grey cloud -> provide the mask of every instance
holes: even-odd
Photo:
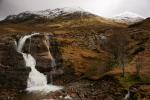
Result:
[[[61,7],[69,7],[78,6],[89,11],[97,14],[103,16],[109,16],[107,17],[113,16],[119,13],[121,13],[125,11],[129,11],[137,13],[143,15],[141,16],[149,17],[150,15],[149,8],[150,10],[150,0],[0,0],[0,18],[6,17],[7,15],[11,14],[15,14],[20,12],[30,10],[28,11],[42,10],[47,9],[51,9]]]
[[[150,5],[150,0],[123,0],[121,4],[119,4],[121,5],[116,8],[116,13],[119,13],[125,11],[129,11],[134,12],[146,17],[150,17],[150,11],[149,13]]]

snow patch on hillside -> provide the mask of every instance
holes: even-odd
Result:
[[[144,17],[135,13],[129,12],[125,12],[123,13],[122,13],[118,15],[113,17],[112,19],[117,22],[129,24],[133,24],[141,21],[145,19]]]

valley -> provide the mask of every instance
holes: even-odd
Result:
[[[84,11],[80,9],[59,8],[59,9],[41,11],[35,12],[24,12],[17,15],[9,16],[4,20],[0,22],[0,81],[0,90],[0,99],[17,100],[39,100],[45,100],[49,99],[60,100],[124,100],[124,99],[129,90],[131,95],[127,98],[130,100],[149,100],[150,98],[150,36],[150,23],[149,18],[144,19],[138,18],[141,20],[130,23],[125,18],[125,22],[115,21],[115,19],[106,18]],[[22,53],[31,54],[35,58],[36,62],[35,68],[41,73],[47,76],[47,83],[51,84],[51,75],[53,78],[52,84],[63,87],[63,89],[59,91],[51,92],[43,96],[28,94],[28,92],[23,90],[26,90],[27,84],[28,76],[31,70],[30,68],[26,66],[23,56],[16,51],[14,41],[18,41],[22,37],[30,35],[35,33],[39,33],[41,35],[36,35],[31,38],[33,39],[27,39],[22,49]],[[55,72],[52,67],[52,57],[54,57],[56,63]],[[128,18],[131,16],[127,16]]]

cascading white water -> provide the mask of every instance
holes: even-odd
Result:
[[[51,67],[53,67],[53,69],[56,65],[55,59],[53,57],[51,60]]]
[[[50,81],[52,85],[53,83],[53,73],[55,73],[55,69],[56,63],[54,58],[52,56],[51,62],[52,72],[51,70]]]
[[[128,93],[125,95],[124,100],[128,100],[130,96],[130,91],[128,89]]]
[[[49,93],[47,92],[56,91],[62,89],[62,87],[51,85],[53,84],[47,84],[47,77],[43,74],[38,71],[35,67],[36,65],[36,61],[32,55],[31,54],[27,54],[22,52],[22,49],[27,39],[30,38],[35,35],[37,35],[40,33],[34,33],[34,34],[23,36],[25,37],[20,38],[19,43],[18,41],[18,45],[17,42],[15,42],[17,51],[18,52],[22,54],[26,64],[26,66],[31,68],[31,73],[30,71],[29,76],[27,82],[27,88],[26,90],[30,92],[39,91]],[[52,61],[52,65],[54,63],[56,63]],[[55,66],[54,64],[53,66]]]
[[[50,54],[48,54],[51,59],[51,66],[53,69],[56,65],[55,59],[53,57],[50,52],[49,45],[50,45],[49,38],[47,37],[45,37],[46,39],[44,42],[48,49],[49,53]]]
[[[49,43],[49,38],[47,37],[45,37],[46,39],[44,42],[46,45],[49,52],[48,54],[51,59],[51,65],[52,69],[50,75],[51,73],[50,78],[51,85],[53,82],[53,73],[55,73],[55,68],[56,64],[55,60],[52,55],[49,48],[50,42]]]
[[[17,46],[17,51],[20,52],[21,52],[24,45],[27,39],[30,38],[35,35],[38,35],[40,33],[33,33],[35,34],[27,35],[25,36],[20,38]]]

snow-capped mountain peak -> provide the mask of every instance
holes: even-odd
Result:
[[[56,17],[60,15],[71,14],[69,13],[80,12],[85,12],[83,9],[79,8],[73,8],[65,7],[63,8],[49,9],[35,12],[32,12],[35,14],[48,17]]]
[[[120,14],[119,14],[113,17],[112,19],[117,22],[129,24],[129,25],[132,24],[139,22],[145,19],[144,17],[135,13],[129,12],[125,12]]]
[[[126,11],[126,12],[119,14],[116,16],[114,17],[124,17],[135,18],[139,18],[137,17],[141,18],[145,18],[144,17],[135,13],[129,12]]]
[[[51,19],[56,17],[65,15],[77,12],[84,12],[88,13],[86,11],[79,7],[75,8],[64,7],[64,8],[49,9],[45,10],[37,11],[26,11],[17,15],[11,15],[6,18],[6,20],[11,20],[19,18],[22,19],[20,18],[25,19],[27,17],[31,16],[42,17],[46,17]]]

